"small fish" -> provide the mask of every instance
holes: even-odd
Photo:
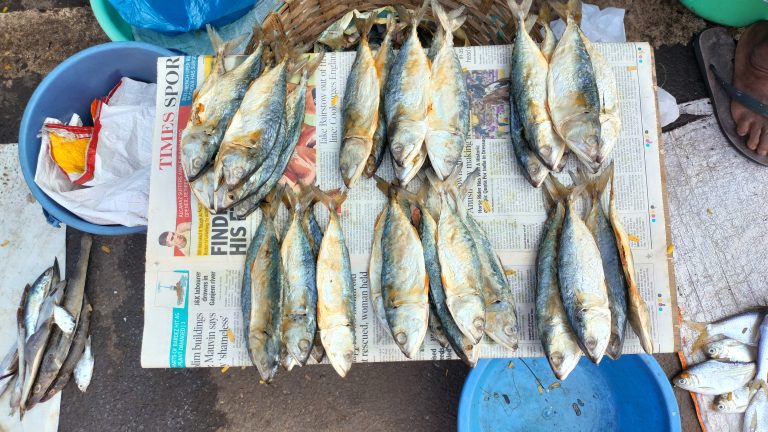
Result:
[[[262,205],[262,220],[249,245],[246,257],[241,294],[246,344],[251,361],[256,366],[263,381],[271,382],[277,372],[281,340],[280,329],[281,305],[284,278],[277,235],[273,219],[280,202],[278,197],[269,207]]]
[[[57,284],[60,280],[60,275],[58,261],[55,258],[53,266],[45,270],[35,281],[32,285],[25,305],[25,321],[24,325],[27,333],[26,337],[27,339],[37,330],[38,317],[44,300],[51,288]]]
[[[387,142],[387,126],[383,100],[384,92],[384,88],[389,76],[389,72],[395,57],[394,51],[392,45],[392,36],[396,29],[394,13],[387,16],[386,31],[382,42],[374,58],[374,63],[376,68],[379,84],[379,111],[376,129],[373,136],[372,148],[364,169],[363,175],[369,178],[374,175],[383,160]]]
[[[345,377],[351,368],[354,357],[355,331],[354,314],[354,296],[352,282],[350,259],[341,224],[336,214],[346,197],[345,193],[335,200],[316,189],[316,193],[329,210],[329,221],[324,233],[318,254],[317,267],[318,308],[317,315],[322,344],[330,363],[341,377]]]
[[[765,388],[768,381],[768,316],[766,316],[760,324],[759,331],[760,338],[759,339],[756,364],[757,370],[755,379]]]
[[[611,67],[603,56],[590,42],[586,36],[582,34],[583,41],[593,65],[598,90],[600,105],[600,112],[599,116],[600,126],[600,142],[598,154],[598,159],[601,163],[607,159],[618,141],[621,128],[621,123],[618,93],[615,77]]]
[[[389,186],[377,177],[377,182],[384,191],[389,194],[389,203],[382,233],[381,244],[381,290],[386,318],[394,340],[406,357],[413,359],[420,349],[427,331],[429,315],[428,290],[428,280],[425,263],[424,253],[418,233],[412,224],[409,215],[404,212],[399,200],[399,187]]]
[[[367,18],[356,18],[356,27],[360,30],[361,38],[353,65],[347,80],[342,105],[342,139],[339,165],[342,178],[347,188],[352,188],[361,175],[371,155],[373,144],[373,136],[378,124],[380,94],[380,84],[374,58],[368,42],[368,34],[377,17],[375,13],[370,12]]]
[[[384,326],[388,327],[382,294],[381,286],[382,256],[382,238],[385,222],[388,212],[388,205],[385,205],[377,217],[374,226],[372,247],[369,262],[369,284],[370,294],[369,298],[372,310]]]
[[[23,407],[24,379],[28,374],[26,369],[28,361],[25,352],[26,331],[25,326],[25,307],[31,286],[26,285],[22,294],[22,297],[17,312],[17,341],[18,367],[16,377],[10,398],[10,414],[14,415],[17,409],[21,408],[23,417]],[[60,282],[53,290],[57,290],[61,285],[67,282]],[[52,297],[49,294],[48,298]]]
[[[601,176],[593,180],[589,178],[585,171],[579,167],[578,176],[574,176],[574,181],[586,184],[586,191],[591,202],[585,222],[596,241],[599,248],[608,291],[608,296],[611,315],[611,335],[606,354],[613,359],[618,359],[621,355],[627,323],[627,294],[628,288],[617,242],[612,226],[602,207],[601,198],[607,185],[613,174],[612,164],[610,169],[606,169]]]
[[[633,258],[629,238],[620,221],[615,202],[615,177],[611,173],[611,188],[609,200],[609,219],[616,239],[627,288],[627,315],[629,323],[640,340],[641,345],[646,353],[652,354],[654,350],[651,317],[648,307],[637,287]],[[614,168],[613,161],[608,169],[613,174]]]
[[[701,394],[710,395],[718,395],[727,393],[735,390],[745,385],[752,380],[755,374],[755,363],[739,363],[723,362],[715,360],[709,360],[693,366],[682,372],[672,380],[674,385],[688,391]]]
[[[749,402],[744,412],[744,417],[742,427],[742,432],[764,432],[768,431],[768,392],[764,385],[758,389]]]
[[[453,174],[443,181],[441,181],[428,172],[428,177],[432,185],[442,194],[442,201],[438,224],[437,247],[443,285],[446,296],[445,302],[457,326],[473,345],[478,344],[484,334],[486,322],[485,311],[485,302],[483,298],[483,277],[480,262],[471,231],[465,224],[459,214],[456,198],[450,193],[455,187],[456,177],[460,171],[457,167]]]
[[[91,338],[89,335],[83,353],[74,370],[73,375],[76,385],[81,392],[86,392],[92,378],[94,363],[91,346]]]
[[[547,2],[541,4],[539,10],[538,21],[542,28],[544,33],[543,39],[540,45],[540,49],[546,60],[549,62],[555,49],[557,44],[557,40],[550,26],[550,22],[552,21],[551,12],[551,8]]]
[[[261,60],[263,49],[262,44],[238,66],[229,71],[224,72],[224,57],[242,42],[242,37],[224,43],[211,26],[206,26],[216,53],[212,71],[194,95],[190,117],[181,137],[181,162],[187,180],[191,182],[197,179],[211,164],[221,144],[226,131],[252,80],[261,74]]]
[[[759,327],[768,310],[765,308],[756,308],[733,316],[727,317],[715,322],[711,323],[685,322],[689,327],[701,334],[693,344],[694,350],[703,346],[709,338],[720,336],[736,340],[751,346],[756,346],[759,338]]]
[[[582,353],[581,349],[578,344],[577,338],[570,325],[561,298],[558,276],[558,243],[565,216],[565,208],[563,201],[568,192],[552,176],[546,185],[546,195],[552,207],[546,222],[542,239],[539,244],[537,260],[537,286],[535,294],[535,309],[538,334],[551,368],[558,379],[564,380],[577,365]]]
[[[54,322],[63,333],[68,335],[74,331],[76,324],[75,319],[68,311],[61,307],[55,306],[53,312],[53,316]]]
[[[748,386],[744,386],[727,393],[717,396],[713,403],[714,406],[717,411],[723,413],[743,413],[746,409],[749,402],[755,393],[755,389],[753,389]]]
[[[566,198],[566,210],[558,254],[558,277],[563,303],[570,323],[583,349],[592,362],[599,363],[608,345],[611,334],[611,322],[610,305],[600,252],[594,237],[578,213],[574,205],[576,197],[580,195],[586,186],[582,184],[575,187]]]
[[[307,235],[301,223],[313,197],[312,193],[303,195],[300,201],[288,187],[285,194],[289,199],[291,211],[291,222],[282,242],[280,251],[287,283],[283,296],[282,319],[282,330],[283,344],[286,348],[289,356],[301,367],[306,363],[315,339],[317,324],[316,318],[317,304],[316,269],[315,257]]]
[[[440,179],[445,179],[451,174],[459,161],[468,136],[470,121],[470,103],[465,79],[462,67],[454,48],[453,32],[459,29],[466,19],[463,6],[450,12],[446,11],[437,0],[432,0],[432,11],[438,19],[444,36],[432,60],[430,96],[431,106],[428,115],[428,129],[425,139],[425,144],[432,168]]]
[[[732,362],[752,362],[756,361],[757,354],[757,350],[753,347],[733,339],[723,339],[723,340],[712,342],[706,345],[705,350],[706,355],[710,358],[720,360]]]
[[[81,315],[72,343],[69,353],[64,363],[61,367],[59,374],[51,386],[46,392],[40,402],[45,402],[63,389],[68,383],[74,372],[76,367],[79,363],[84,355],[84,351],[87,341],[90,341],[89,335],[90,323],[92,308],[86,296],[84,299],[83,309]]]
[[[601,164],[600,149],[601,126],[600,121],[600,96],[594,67],[584,42],[585,38],[579,27],[581,16],[581,0],[569,0],[567,6],[560,3],[551,3],[566,23],[566,27],[551,57],[547,77],[547,97],[550,114],[554,128],[570,149],[593,173],[597,172]]]
[[[550,173],[550,171],[538,157],[525,139],[522,124],[517,113],[512,93],[510,93],[510,136],[515,156],[519,166],[529,183],[536,188],[540,187]],[[564,156],[561,161],[565,160]]]
[[[429,60],[418,38],[417,29],[427,9],[428,0],[426,0],[420,9],[413,14],[401,7],[398,11],[402,21],[410,23],[411,28],[406,40],[397,54],[391,68],[385,87],[384,101],[387,126],[387,135],[390,152],[395,163],[402,167],[407,166],[419,153],[424,143],[428,128],[427,118],[430,105],[430,95],[431,69]]]
[[[555,169],[560,162],[566,146],[554,130],[553,124],[547,109],[548,103],[548,90],[547,79],[549,68],[549,63],[529,34],[525,24],[525,20],[533,0],[524,0],[522,4],[518,4],[516,0],[507,0],[508,5],[517,24],[517,30],[513,47],[512,64],[510,74],[511,96],[518,118],[522,125],[525,137],[531,149],[535,151],[541,161],[550,169]]]

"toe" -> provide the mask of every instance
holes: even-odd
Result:
[[[761,156],[767,156],[768,154],[768,127],[764,127],[761,134],[757,151]]]
[[[750,131],[749,137],[747,141],[747,147],[752,150],[757,150],[761,135],[762,135],[762,128],[760,124],[754,124]]]
[[[734,119],[736,122],[736,131],[739,136],[745,136],[749,133],[752,128],[752,123],[750,119],[739,120],[735,116]]]

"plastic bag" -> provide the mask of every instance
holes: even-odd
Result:
[[[202,28],[205,24],[210,23],[216,26],[227,24],[239,18],[254,6],[254,0],[189,0],[179,1],[157,0],[110,0],[110,2],[124,20],[134,27],[154,30],[168,33],[193,31]]]

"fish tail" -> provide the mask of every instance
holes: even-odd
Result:
[[[55,257],[53,267],[52,274],[53,272],[53,278],[56,279],[60,279],[60,272],[59,265],[57,257]]]
[[[282,199],[283,204],[292,212],[295,212],[299,203],[298,197],[294,191],[290,187],[286,187]]]
[[[568,0],[567,7],[568,12],[574,19],[577,25],[580,25],[582,16],[582,0]]]
[[[312,192],[311,188],[300,182],[297,183],[298,189],[298,201],[297,205],[301,212],[306,212],[312,206],[316,199]]]
[[[392,185],[378,175],[374,174],[373,177],[376,183],[377,188],[381,191],[384,195],[389,196],[390,189],[392,188]]]
[[[539,9],[537,21],[543,26],[549,26],[549,24],[552,20],[552,12],[551,7],[548,3],[544,2]]]
[[[593,184],[594,192],[597,196],[601,196],[607,186],[609,181],[613,182],[614,172],[614,163],[612,162],[607,169],[604,170],[597,179],[595,179]]]
[[[252,30],[252,34],[246,46],[244,53],[246,54],[250,54],[254,53],[264,46],[262,42],[264,37],[264,32],[258,20],[254,25]]]
[[[259,206],[262,210],[263,216],[273,220],[278,211],[282,202],[282,198],[287,188],[285,185],[276,187],[269,195],[269,198],[264,200]]]
[[[321,64],[325,54],[325,50],[321,50],[313,56],[315,58],[310,58],[306,64],[304,71],[307,73],[307,77],[311,77],[315,71]]]
[[[366,17],[365,14],[358,12],[355,13],[355,18],[354,20],[356,29],[357,29],[361,39],[361,43],[367,44],[370,31],[373,26],[378,18],[378,15],[374,11],[370,11]]]
[[[425,15],[430,3],[430,0],[424,0],[421,6],[412,16],[411,22],[415,30],[419,23],[424,19]]]
[[[339,189],[332,190],[327,192],[322,191],[318,186],[311,186],[313,193],[319,202],[326,206],[330,210],[335,211],[339,211],[344,201],[346,201],[348,194],[348,190],[346,190],[342,193],[339,193]]]
[[[460,187],[458,193],[459,191],[458,197],[463,200],[467,195],[469,191],[471,186],[472,186],[476,183],[480,176],[479,168],[476,169],[469,173]]]
[[[550,198],[555,202],[562,201],[568,196],[569,192],[569,188],[565,186],[553,175],[548,175],[544,182],[545,188]]]
[[[434,15],[439,21],[442,28],[444,28],[446,40],[451,41],[453,32],[459,29],[466,19],[466,15],[462,15],[465,9],[463,5],[448,13],[440,4],[438,0],[431,0],[431,4]]]
[[[549,4],[554,11],[559,17],[565,21],[567,21],[569,15],[569,9],[567,5],[558,1],[550,1]]]
[[[223,40],[214,27],[207,23],[206,29],[212,45],[217,56],[221,56],[222,57],[226,55],[232,54],[235,49],[245,40],[245,34],[226,41]]]
[[[532,4],[532,0],[523,0],[521,4],[516,0],[507,0],[508,7],[511,11],[513,16],[520,22],[524,22],[527,15],[528,15],[530,8]]]

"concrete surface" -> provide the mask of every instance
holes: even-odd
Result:
[[[270,430],[431,431],[455,429],[459,395],[469,369],[460,362],[427,362],[355,365],[347,379],[340,379],[329,366],[312,366],[281,374],[275,384],[261,385],[255,369],[205,370],[148,370],[140,368],[139,355],[141,342],[144,274],[145,235],[95,238],[89,270],[87,289],[94,305],[93,332],[95,375],[88,392],[82,395],[74,386],[68,386],[63,393],[60,427],[62,431],[133,430]],[[0,3],[0,11],[7,5],[8,11],[0,15],[0,143],[17,141],[19,121],[26,102],[43,76],[66,57],[88,46],[107,41],[88,8],[79,0],[12,0]],[[706,97],[706,92],[689,45],[661,46],[656,52],[658,82],[681,102]],[[684,431],[699,431],[689,394],[676,390]],[[680,363],[675,353],[655,356],[669,377],[680,371]],[[74,262],[79,232],[68,230],[69,264]]]

